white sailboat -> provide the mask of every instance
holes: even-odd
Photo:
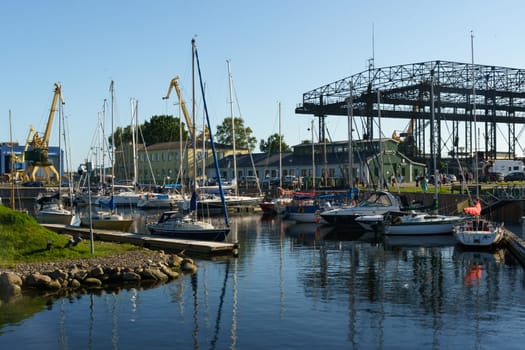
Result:
[[[38,223],[45,224],[53,224],[70,225],[75,217],[75,213],[72,211],[64,208],[61,198],[61,180],[59,177],[58,192],[51,195],[39,195],[36,199],[35,211],[34,215]],[[61,84],[55,83],[56,88],[55,92],[58,96],[60,101],[58,111],[59,109],[59,170],[57,171],[61,172],[63,162],[62,161],[62,148],[61,137],[64,99],[61,90]],[[51,108],[50,113],[55,113],[54,108]]]
[[[224,241],[230,231],[228,218],[220,174],[218,167],[217,158],[212,134],[209,133],[218,184],[222,203],[225,222],[226,227],[217,227],[210,222],[199,220],[197,213],[197,171],[196,156],[193,157],[193,190],[191,204],[191,213],[182,217],[179,212],[172,211],[164,212],[157,223],[149,224],[148,229],[153,235],[164,235],[175,238],[216,241]],[[204,93],[195,41],[195,39],[192,39],[192,61],[197,63],[199,73],[201,90],[203,98],[206,117],[209,131],[211,128]],[[195,126],[196,116],[195,82],[193,79],[193,124]],[[196,137],[195,128],[192,128],[193,151],[196,155]]]
[[[114,192],[115,194],[114,173],[114,168],[115,164],[114,161],[115,153],[114,140],[112,140],[112,158],[111,195],[108,202],[100,203],[107,206],[107,210],[97,210],[93,215],[90,210],[89,215],[81,215],[81,225],[94,228],[95,229],[100,229],[122,231],[128,231],[133,223],[133,219],[126,217],[116,211],[115,199]],[[111,113],[112,123],[112,139],[114,136],[113,124],[114,96],[114,82],[111,80],[110,89],[112,100],[112,109]],[[86,170],[90,172],[90,169]]]
[[[477,187],[476,193],[477,199],[476,204],[472,207],[463,208],[465,213],[472,216],[471,218],[459,224],[454,226],[453,232],[455,237],[459,244],[468,247],[481,248],[494,246],[500,243],[504,235],[503,223],[496,223],[487,219],[481,218],[481,203],[479,197],[479,188]],[[474,65],[473,40],[473,35],[471,34],[472,69],[473,95],[473,115],[474,127],[476,127],[477,120],[476,119],[476,79]],[[475,180],[478,184],[478,165],[477,163],[478,157],[476,148],[475,157]],[[477,145],[477,133],[474,132],[475,145]]]

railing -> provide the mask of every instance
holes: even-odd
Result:
[[[499,185],[492,187],[490,191],[490,195],[494,198],[500,200],[507,199],[516,200],[521,199],[525,199],[525,185],[512,185]]]

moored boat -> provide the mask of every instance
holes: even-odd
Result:
[[[182,215],[177,211],[164,211],[160,217],[157,223],[148,225],[148,229],[152,235],[161,235],[181,239],[203,240],[210,241],[224,241],[230,230],[230,228],[216,228],[211,223],[199,220],[197,220],[190,215]]]
[[[398,212],[402,210],[402,206],[399,199],[391,193],[387,191],[378,191],[373,193],[365,200],[356,205],[352,205],[325,211],[320,214],[322,218],[328,222],[328,223],[337,227],[354,226],[358,226],[357,217],[367,215],[383,215],[390,211]]]
[[[462,222],[465,218],[461,216],[452,216],[435,214],[431,214],[423,212],[413,212],[406,214],[387,218],[384,225],[384,233],[387,235],[436,235],[449,234],[453,232],[454,225]]]
[[[474,217],[454,226],[453,230],[454,236],[460,244],[466,247],[472,247],[487,248],[493,246],[497,246],[501,241],[503,239],[504,233],[503,223],[496,223],[490,220],[477,217]]]

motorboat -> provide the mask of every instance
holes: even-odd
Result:
[[[72,221],[75,216],[74,212],[65,208],[60,200],[59,193],[49,196],[41,196],[36,199],[36,206],[34,215],[38,223],[43,224],[52,224],[71,225]]]
[[[385,217],[387,218],[384,223],[384,233],[387,235],[434,235],[449,234],[453,232],[454,225],[462,222],[466,218],[462,216],[451,216],[411,211],[413,212],[402,215],[391,216],[389,213]]]
[[[378,191],[372,193],[367,199],[355,205],[350,205],[325,211],[320,214],[323,219],[330,224],[337,227],[354,226],[359,226],[356,218],[360,216],[371,215],[383,215],[389,212],[399,212],[403,210],[400,199],[388,191]]]
[[[183,199],[182,195],[178,194],[158,193],[153,192],[151,193],[145,193],[142,198],[139,199],[137,203],[137,208],[145,209],[164,208],[171,208],[177,205],[177,203],[182,201]]]

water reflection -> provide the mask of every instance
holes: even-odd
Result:
[[[14,346],[40,326],[49,329],[54,340],[40,343],[42,349],[54,349],[59,336],[61,348],[132,348],[147,339],[153,348],[222,349],[254,348],[270,348],[278,344],[290,349],[321,348],[473,348],[498,346],[501,337],[515,337],[525,324],[520,316],[525,310],[525,287],[523,269],[503,250],[484,252],[463,251],[456,246],[452,235],[433,237],[387,237],[363,231],[335,231],[320,225],[299,225],[272,217],[245,216],[232,219],[232,231],[239,235],[240,257],[198,261],[199,269],[195,275],[185,275],[171,283],[150,289],[140,287],[101,291],[69,299],[64,296],[26,299],[23,308],[27,311],[30,302],[39,304],[19,317],[6,319],[9,303],[0,305],[0,341],[8,347]],[[59,313],[51,307],[46,310],[46,304],[60,306]],[[57,334],[53,334],[54,328],[48,325],[58,325]]]

